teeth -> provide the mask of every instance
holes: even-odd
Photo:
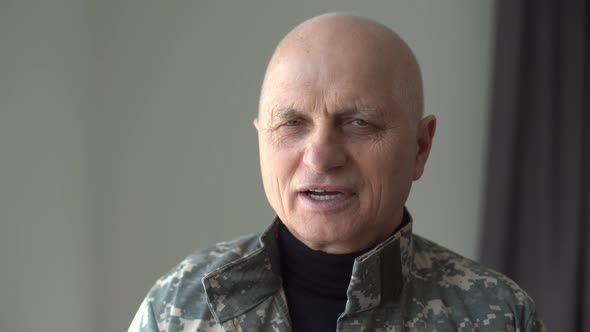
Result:
[[[315,200],[321,200],[319,201],[328,200],[334,199],[339,196],[339,194],[321,195],[309,194],[309,196]]]
[[[326,190],[316,189],[313,189],[309,190],[309,191],[321,193],[322,192],[326,192]]]

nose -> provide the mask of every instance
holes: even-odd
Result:
[[[304,164],[316,173],[327,173],[344,166],[348,159],[347,152],[343,138],[334,128],[324,127],[320,127],[315,130],[308,138],[303,158]]]

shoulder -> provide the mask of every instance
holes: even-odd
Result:
[[[524,329],[538,319],[534,302],[518,284],[506,276],[420,236],[413,235],[414,265],[412,272],[413,293],[418,299],[422,299],[430,303],[439,305],[443,311],[445,307],[451,308],[454,318],[461,318],[474,324],[489,324],[494,321]]]
[[[230,241],[222,242],[213,245],[207,248],[195,251],[189,255],[164,275],[158,279],[150,291],[149,295],[163,300],[168,298],[177,302],[184,302],[194,299],[194,295],[199,295],[203,291],[201,281],[203,276],[240,258],[255,250],[259,246],[258,235],[251,234],[239,237]],[[179,291],[173,293],[174,299],[170,298],[170,289],[179,288]]]
[[[156,286],[162,286],[174,284],[174,282],[184,282],[194,278],[201,279],[204,275],[246,255],[255,250],[259,247],[259,235],[255,234],[250,234],[239,237],[229,241],[221,242],[215,244],[209,247],[195,251],[186,257],[178,264],[156,282]]]
[[[256,250],[259,246],[259,235],[244,235],[231,241],[218,243],[207,248],[196,251],[186,257],[178,264],[157,280],[146,296],[136,316],[137,320],[141,321],[141,325],[151,324],[157,326],[158,330],[175,331],[173,325],[183,326],[189,324],[214,324],[214,320],[209,311],[205,292],[201,279],[206,275],[234,261],[243,257]]]
[[[502,274],[494,270],[450,250],[418,235],[414,235],[413,241],[414,257],[414,275],[420,278],[424,278],[431,279],[444,288],[455,288],[467,292],[478,289],[483,289],[493,292],[497,292],[498,287],[511,292],[511,294],[497,294],[502,296],[511,295],[509,300],[524,301],[530,298],[526,294],[514,281]]]

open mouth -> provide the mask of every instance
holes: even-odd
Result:
[[[324,201],[337,199],[345,195],[341,192],[337,191],[315,190],[305,190],[304,194],[313,199],[319,201]]]

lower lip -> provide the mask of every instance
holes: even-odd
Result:
[[[335,210],[343,208],[350,204],[356,195],[352,194],[347,194],[341,193],[330,199],[318,200],[313,198],[308,194],[304,192],[300,192],[298,195],[299,199],[307,206],[313,209],[320,210]]]

